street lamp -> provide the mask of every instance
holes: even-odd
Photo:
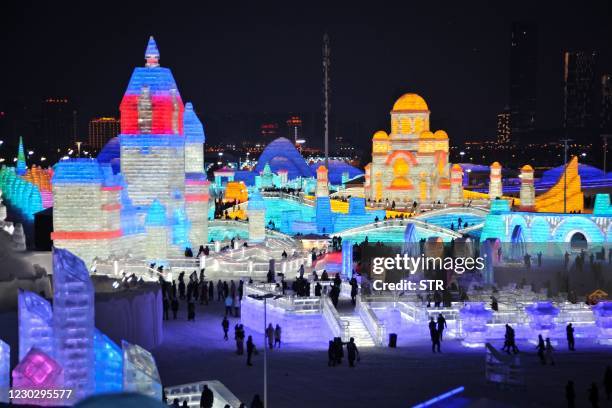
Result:
[[[275,295],[271,293],[268,293],[264,295],[248,295],[248,297],[258,300],[264,300],[264,342],[263,346],[264,350],[264,407],[267,407],[267,353],[266,340],[267,318],[267,299],[277,299],[283,297],[282,295]]]

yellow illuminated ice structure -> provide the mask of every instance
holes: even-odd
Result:
[[[417,94],[413,93],[406,93],[397,100],[393,106],[393,111],[428,111],[428,107],[425,101],[422,97]]]
[[[241,181],[228,181],[226,187],[224,198],[224,201],[231,202],[235,200],[240,203],[248,201],[248,191],[246,185]]]
[[[567,165],[565,170],[559,178],[556,184],[544,193],[536,197],[535,202],[535,208],[537,212],[564,212],[564,188],[566,184],[566,212],[579,211],[583,211],[584,207],[584,197],[581,188],[581,180],[578,171],[578,159],[575,155]]]
[[[388,135],[384,130],[376,131],[372,137],[372,162],[365,167],[364,195],[368,199],[378,201],[394,201],[396,205],[405,206],[415,201],[423,203],[435,202],[448,203],[450,188],[450,165],[448,161],[449,143],[448,135],[442,129],[432,133],[429,124],[430,110],[422,97],[413,93],[408,93],[401,96],[394,104],[391,113],[391,131]]]

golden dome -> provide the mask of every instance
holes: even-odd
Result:
[[[429,111],[428,107],[425,101],[422,97],[417,94],[413,93],[406,93],[397,100],[393,106],[393,111]]]
[[[447,133],[443,130],[438,130],[433,134],[434,138],[439,139],[448,139],[448,137]]]
[[[500,168],[502,167],[500,163],[497,161],[496,161],[492,163],[490,167],[493,168]]]
[[[388,140],[389,138],[388,134],[384,131],[382,130],[378,130],[380,131],[375,132],[373,136],[373,140]]]
[[[461,166],[458,164],[454,164],[451,169],[453,171],[457,172],[461,172],[462,170]]]
[[[532,167],[528,164],[526,165],[524,165],[521,169],[521,171],[526,172],[532,172],[534,171]]]
[[[419,137],[421,138],[425,138],[425,139],[429,138],[433,138],[434,136],[434,134],[430,131],[424,131],[422,132],[421,132]]]

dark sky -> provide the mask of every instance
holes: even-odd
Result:
[[[12,1],[3,3],[1,15],[2,63],[0,67],[0,104],[19,98],[31,101],[44,96],[65,95],[75,101],[83,122],[96,115],[115,114],[133,68],[144,64],[143,54],[148,36],[153,33],[160,49],[162,65],[172,69],[184,101],[192,101],[198,111],[205,112],[315,112],[321,110],[321,38],[326,29],[330,33],[332,46],[332,108],[338,121],[360,121],[364,130],[363,138],[369,138],[376,128],[389,128],[389,112],[395,98],[405,92],[417,92],[425,98],[432,112],[432,129],[445,128],[453,141],[493,138],[495,131],[495,115],[507,104],[510,22],[529,21],[539,24],[538,127],[559,128],[562,96],[562,52],[566,49],[596,49],[601,51],[601,67],[612,72],[612,6],[610,1],[532,1],[476,2],[404,1],[400,3],[369,1],[365,7],[353,2],[341,7],[337,1],[325,8],[313,2],[286,2],[281,5],[265,5],[261,2],[188,2],[139,3],[126,0],[120,3],[82,1],[78,3]]]

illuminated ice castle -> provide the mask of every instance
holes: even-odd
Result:
[[[430,112],[425,100],[417,94],[407,93],[400,97],[395,103],[391,112],[391,134],[381,131],[376,132],[373,137],[372,162],[366,166],[366,181],[364,186],[366,198],[374,200],[394,200],[397,204],[416,201],[420,203],[438,202],[445,203],[449,200],[450,184],[450,168],[448,160],[449,144],[448,135],[442,130],[431,133],[429,120]]]
[[[205,140],[203,127],[190,103],[184,104],[170,69],[159,66],[159,52],[152,36],[145,51],[146,66],[135,68],[120,105],[121,121],[121,133],[118,137],[119,145],[114,154],[97,160],[75,159],[61,161],[56,165],[53,179],[54,209],[53,217],[54,229],[52,236],[55,247],[69,249],[88,263],[95,257],[123,256],[127,255],[154,260],[161,260],[184,253],[186,247],[196,248],[207,242],[208,184],[204,170],[203,144]],[[155,256],[146,253],[146,248],[156,247]],[[113,166],[118,159],[120,167]]]

